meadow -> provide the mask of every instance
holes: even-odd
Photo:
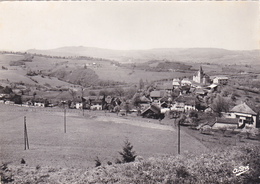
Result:
[[[114,114],[95,111],[93,112],[85,112],[83,117],[82,111],[72,110],[68,111],[66,115],[66,133],[64,133],[64,114],[63,109],[39,108],[30,108],[4,105],[0,105],[0,114],[1,118],[0,123],[0,145],[1,149],[0,154],[0,162],[16,166],[20,164],[22,158],[25,160],[27,165],[33,167],[39,165],[43,167],[46,166],[66,168],[93,168],[95,165],[95,160],[97,156],[105,166],[108,161],[115,163],[116,158],[120,158],[119,151],[121,151],[125,139],[128,138],[132,144],[137,155],[145,158],[168,155],[177,155],[177,132],[173,127],[159,124],[149,120],[132,117],[119,117]],[[206,152],[207,148],[198,141],[182,131],[181,138],[181,153],[187,152],[196,154]],[[29,150],[24,150],[24,116],[26,116],[27,127],[29,142]]]

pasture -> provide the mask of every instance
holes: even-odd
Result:
[[[0,104],[0,114],[1,118],[0,123],[0,162],[7,162],[13,165],[19,165],[22,157],[30,167],[38,166],[36,165],[66,168],[90,168],[94,167],[97,155],[104,166],[108,161],[115,162],[116,158],[120,158],[118,151],[122,150],[123,143],[126,137],[127,137],[134,147],[133,149],[137,155],[146,158],[167,155],[177,155],[177,131],[172,127],[158,124],[149,120],[136,117],[118,117],[114,114],[94,111],[90,112],[85,112],[84,117],[81,111],[73,110],[68,110],[66,115],[67,133],[64,133],[64,113],[62,109],[32,108],[5,105]],[[182,131],[181,136],[181,152],[201,153],[207,151],[207,148],[198,141]],[[26,116],[30,150],[24,150],[24,116]]]

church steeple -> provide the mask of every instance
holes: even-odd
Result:
[[[200,68],[199,72],[202,74],[203,73],[202,66],[200,66]]]

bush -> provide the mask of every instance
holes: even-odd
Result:
[[[124,142],[123,151],[118,153],[122,156],[122,162],[125,163],[131,162],[135,161],[135,159],[137,155],[136,156],[135,151],[132,151],[133,147],[129,141],[128,140],[127,138]]]
[[[95,167],[101,166],[101,162],[99,158],[100,157],[96,157],[95,162]]]
[[[14,181],[14,175],[12,170],[8,168],[8,167],[7,163],[3,163],[1,166],[0,175],[0,183],[6,183]]]

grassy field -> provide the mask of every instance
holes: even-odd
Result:
[[[62,109],[40,109],[1,105],[0,136],[0,148],[1,146],[0,156],[1,162],[9,162],[13,165],[19,165],[22,157],[29,166],[52,166],[64,168],[69,167],[82,168],[94,167],[96,156],[100,158],[101,162],[105,164],[109,161],[114,162],[116,158],[120,158],[118,151],[122,151],[123,141],[127,137],[134,147],[134,149],[138,155],[146,158],[154,156],[173,155],[177,154],[177,132],[171,127],[154,123],[145,119],[135,118],[130,116],[126,118],[118,117],[114,114],[107,114],[106,117],[104,112],[85,112],[84,118],[82,112],[74,110],[67,113],[67,133],[64,133],[64,114]],[[182,147],[181,152],[201,153],[208,150],[199,141],[182,132]],[[24,150],[24,124],[22,124],[26,115],[30,150]]]

